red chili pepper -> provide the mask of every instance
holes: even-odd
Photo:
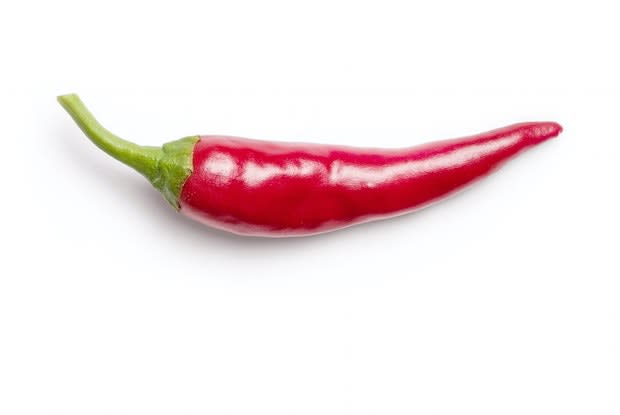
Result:
[[[340,146],[262,141],[226,136],[192,136],[166,144],[161,148],[139,146],[121,139],[103,128],[94,118],[75,94],[58,97],[59,101],[91,140],[110,155],[127,164],[146,176],[174,207],[190,217],[214,227],[242,235],[265,236],[301,236],[331,231],[358,223],[390,217],[413,211],[438,200],[483,177],[523,150],[558,135],[562,130],[559,124],[552,122],[533,122],[517,124],[474,136],[437,142],[401,149],[365,149]]]

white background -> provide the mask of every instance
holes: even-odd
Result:
[[[412,2],[308,1],[98,2],[57,0],[12,2],[0,5],[0,117],[2,149],[0,320],[0,414],[620,414],[620,274],[618,264],[620,74],[618,13],[612,1],[456,1]],[[78,92],[103,124],[121,136],[143,144],[159,144],[194,133],[217,133],[269,139],[396,147],[476,133],[522,120],[556,120],[566,128],[562,136],[526,153],[468,191],[418,213],[306,239],[244,239],[199,226],[175,213],[139,175],[102,153],[87,140],[55,101],[56,94]]]

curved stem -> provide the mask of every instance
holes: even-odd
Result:
[[[115,135],[103,127],[95,118],[76,94],[63,95],[58,97],[58,101],[92,142],[101,149],[111,156],[136,170],[151,180],[155,178],[158,172],[158,163],[163,153],[161,148],[141,146],[125,140]]]

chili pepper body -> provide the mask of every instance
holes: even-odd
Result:
[[[173,206],[189,217],[216,228],[242,235],[274,237],[301,236],[326,232],[373,220],[386,218],[414,211],[462,189],[473,182],[485,176],[522,151],[559,134],[563,130],[559,124],[552,122],[534,122],[517,124],[478,135],[398,149],[361,148],[327,145],[262,141],[228,136],[193,136],[165,144],[162,148],[138,146],[113,135],[97,122],[75,94],[58,97],[61,103],[91,140],[104,151],[140,172],[158,189]]]
[[[202,136],[195,146],[193,154],[193,171],[183,186],[180,198],[181,212],[208,225],[240,234],[259,236],[299,236],[330,231],[363,222],[404,214],[422,207],[456,191],[491,172],[520,151],[556,135],[562,130],[557,123],[522,123],[471,137],[442,141],[405,149],[372,149],[293,143],[278,143],[223,136]]]

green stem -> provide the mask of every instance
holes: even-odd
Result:
[[[162,154],[162,149],[157,147],[149,147],[141,146],[125,140],[115,135],[103,127],[95,118],[76,94],[63,95],[58,97],[58,101],[74,120],[90,140],[97,146],[111,156],[136,170],[147,178],[152,181],[158,174],[158,170],[157,166]]]
[[[154,187],[161,191],[167,201],[176,209],[180,209],[179,200],[183,184],[192,172],[193,166],[193,150],[195,145],[199,140],[199,136],[191,136],[167,143],[160,147],[154,147],[140,146],[125,140],[115,135],[103,127],[94,117],[75,93],[57,97],[59,102],[93,143],[108,154],[113,157],[136,170],[143,175],[152,183]]]

